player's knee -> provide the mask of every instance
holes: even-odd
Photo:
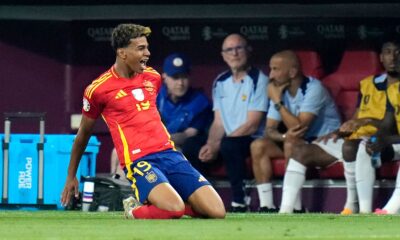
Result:
[[[308,146],[304,144],[297,144],[292,146],[292,158],[303,165],[306,166],[310,165],[311,163],[310,156],[309,158],[310,152]]]
[[[222,205],[216,204],[218,205],[209,206],[205,209],[203,209],[203,213],[201,215],[206,218],[210,218],[221,219],[225,218],[226,214],[226,212],[225,208],[223,204]]]
[[[257,139],[253,141],[250,146],[251,154],[253,157],[254,159],[254,156],[258,156],[258,155],[262,154],[266,146],[265,142],[261,139]]]
[[[256,150],[264,149],[266,146],[266,142],[262,139],[257,139],[253,141],[250,146],[251,150],[257,151]]]
[[[175,212],[179,212],[183,211],[184,213],[185,207],[184,202],[182,201],[176,201],[174,202],[169,202],[167,206],[166,205],[166,210],[168,211]]]
[[[345,141],[342,148],[343,157],[344,161],[349,162],[355,161],[357,152],[358,150],[358,143],[355,141]]]
[[[221,219],[225,218],[226,214],[225,208],[224,207],[220,208],[222,207],[218,208],[215,208],[212,212],[211,211],[210,218],[214,218]]]
[[[179,199],[164,198],[163,200],[156,203],[156,202],[153,203],[155,206],[166,211],[173,212],[180,212],[185,210],[185,205],[183,201]]]
[[[177,219],[183,217],[185,212],[184,208],[183,210],[175,211],[168,211],[170,216],[169,218],[173,219]]]

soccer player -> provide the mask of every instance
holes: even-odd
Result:
[[[383,44],[380,55],[380,59],[386,71],[387,72],[376,76],[369,76],[360,82],[360,88],[359,105],[353,118],[342,125],[339,130],[331,133],[310,144],[299,144],[294,146],[284,178],[282,199],[280,213],[292,213],[297,195],[305,180],[305,172],[308,167],[327,167],[339,160],[344,160],[343,164],[344,166],[347,191],[347,199],[343,210],[341,214],[346,215],[358,212],[365,213],[370,213],[372,206],[372,193],[375,176],[375,171],[372,167],[369,158],[359,156],[359,146],[363,139],[367,139],[371,136],[377,133],[378,128],[384,131],[389,128],[383,119],[387,113],[394,110],[387,102],[387,95],[386,93],[388,86],[398,81],[397,74],[394,70],[394,62],[398,55],[399,47],[397,43],[391,41]]]
[[[256,140],[251,144],[251,152],[253,163],[253,170],[256,181],[260,204],[259,212],[276,212],[277,210],[273,202],[272,185],[270,181],[272,176],[271,158],[287,156],[290,156],[291,147],[294,142],[311,141],[336,129],[340,126],[340,117],[333,100],[319,80],[309,77],[303,75],[300,63],[298,58],[294,52],[290,50],[284,50],[273,55],[270,61],[270,82],[268,86],[268,95],[271,99],[267,115],[266,128],[264,137]],[[289,130],[286,132],[281,132],[279,128],[281,123]],[[301,211],[300,197],[296,210]]]
[[[358,129],[356,124],[353,123],[347,126],[348,129],[341,128],[341,130],[349,132],[355,131],[345,142],[343,149],[343,156],[345,161],[345,171],[354,172],[353,182],[349,184],[356,187],[351,195],[356,195],[358,199],[358,204],[351,204],[345,207],[341,214],[349,214],[358,212],[363,213],[372,213],[373,187],[375,180],[375,169],[371,164],[370,158],[365,155],[365,143],[373,134],[381,135],[380,131],[387,135],[386,131],[390,130],[390,125],[385,121],[378,121],[378,125],[373,123],[369,123],[370,126],[364,126]],[[392,111],[396,111],[387,99],[390,97],[389,92],[391,85],[396,84],[399,80],[398,70],[396,68],[396,62],[399,57],[400,46],[398,42],[394,40],[390,40],[385,42],[382,46],[380,56],[380,60],[385,70],[383,74],[367,78],[360,83],[360,88],[362,95],[360,99],[360,107],[357,113],[359,118],[369,118],[381,120]],[[382,156],[383,159],[391,159],[390,155],[392,151],[389,149],[383,149]],[[349,186],[348,178],[347,180],[347,186]]]
[[[129,218],[148,219],[164,219],[181,218],[184,214],[195,216],[214,218],[225,218],[225,210],[222,200],[207,180],[197,171],[190,164],[181,153],[175,150],[169,134],[162,123],[156,105],[156,98],[161,86],[161,78],[159,73],[146,65],[150,57],[149,46],[147,38],[151,32],[150,28],[134,24],[120,24],[112,32],[111,43],[116,55],[116,60],[113,66],[90,84],[84,92],[81,124],[73,145],[66,183],[63,191],[61,200],[64,205],[68,203],[72,195],[78,196],[78,182],[75,175],[81,158],[97,118],[101,115],[108,126],[122,166],[131,184],[135,197],[124,200],[125,217]]]
[[[162,75],[164,82],[157,97],[156,103],[163,123],[171,135],[171,139],[174,143],[176,148],[180,150],[183,149],[184,144],[188,138],[199,135],[206,136],[206,131],[211,123],[212,119],[212,107],[208,98],[200,91],[191,87],[192,80],[190,75],[191,67],[191,62],[189,58],[186,54],[176,52],[167,56],[164,61]],[[118,174],[120,179],[125,180],[124,174],[121,174],[122,170],[119,166],[119,162],[115,148],[114,148],[111,155],[111,174]]]

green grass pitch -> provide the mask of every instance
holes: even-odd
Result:
[[[67,239],[75,240],[86,239],[96,240],[103,239],[119,240],[164,239],[176,240],[180,239],[191,240],[199,239],[203,240],[232,239],[250,240],[263,239],[369,239],[400,239],[400,216],[383,216],[365,215],[343,216],[331,214],[303,214],[289,215],[267,214],[228,214],[225,220],[214,220],[185,218],[177,220],[125,220],[121,212],[38,211],[21,211],[1,210],[0,215],[0,240],[22,239],[26,240]]]

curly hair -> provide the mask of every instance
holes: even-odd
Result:
[[[124,24],[120,24],[116,27],[113,30],[111,36],[111,45],[115,52],[118,48],[123,48],[128,46],[130,44],[130,40],[136,38],[144,36],[147,37],[150,35],[151,31],[150,27],[146,27],[141,25],[126,23]]]

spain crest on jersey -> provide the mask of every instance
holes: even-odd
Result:
[[[143,90],[139,88],[140,89],[134,89],[133,88],[132,93],[134,97],[137,101],[143,101],[144,99],[144,95]]]
[[[147,173],[145,177],[146,179],[149,183],[153,183],[157,181],[157,175],[152,171],[148,172]]]
[[[152,82],[147,80],[144,80],[143,84],[146,90],[152,95],[154,94],[154,86]]]

